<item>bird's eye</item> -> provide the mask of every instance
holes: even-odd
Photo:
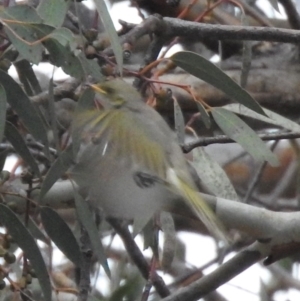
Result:
[[[104,89],[107,94],[113,94],[115,90],[113,88],[109,87],[105,87]]]

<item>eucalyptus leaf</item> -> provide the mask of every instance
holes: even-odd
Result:
[[[34,106],[31,102],[28,97],[23,91],[19,84],[14,81],[8,74],[0,69],[0,82],[4,88],[6,93],[7,99],[8,102],[13,109],[19,116],[26,127],[34,137],[36,139],[42,141],[46,145],[48,145],[47,136],[47,132],[43,122],[40,116]]]
[[[175,131],[177,135],[178,141],[181,144],[183,144],[185,139],[185,126],[184,117],[181,109],[176,99],[174,99],[174,111],[175,127]]]
[[[200,113],[200,118],[203,122],[206,128],[209,129],[211,126],[211,120],[209,115],[202,104],[200,102],[196,102],[196,104]]]
[[[92,246],[96,256],[97,256],[100,263],[109,278],[111,277],[111,275],[104,249],[104,248],[101,241],[98,230],[94,221],[92,213],[88,207],[88,203],[80,196],[78,192],[74,189],[75,199],[76,211],[79,219],[81,223],[86,230],[90,239]]]
[[[223,108],[240,115],[253,118],[257,120],[264,121],[264,122],[278,126],[294,132],[300,132],[300,125],[295,122],[276,113],[264,108],[263,110],[268,117],[266,117],[251,110],[250,110],[244,106],[239,104],[231,104],[223,106]]]
[[[64,150],[64,151],[60,153],[59,157],[56,159],[47,173],[41,187],[39,198],[41,204],[44,204],[43,198],[45,195],[57,180],[66,172],[73,162],[73,153],[71,145]]]
[[[45,46],[49,52],[51,61],[55,66],[60,67],[62,68],[64,72],[74,77],[79,79],[83,79],[85,76],[84,70],[83,69],[78,58],[76,56],[70,49],[69,45],[65,46],[59,43],[59,41],[53,38],[50,38],[43,42]]]
[[[50,244],[48,239],[47,238],[35,222],[31,217],[29,217],[28,222],[28,229],[35,239],[37,239],[43,242],[48,245]]]
[[[0,220],[1,224],[7,228],[10,234],[18,246],[22,249],[26,256],[29,260],[32,266],[35,271],[41,287],[44,297],[46,301],[52,301],[52,289],[48,272],[44,261],[40,251],[33,237],[30,233],[11,209],[4,205],[0,203]]]
[[[42,19],[33,7],[28,5],[17,5],[15,6],[9,6],[2,10],[0,10],[0,19],[5,23],[10,24],[23,22],[38,23],[42,23]]]
[[[94,0],[97,10],[100,16],[110,40],[112,48],[114,52],[116,60],[119,70],[122,76],[123,62],[123,52],[122,48],[120,44],[120,41],[111,18],[105,2],[104,0]]]
[[[55,29],[48,25],[43,24],[29,23],[14,23],[5,26],[5,31],[10,40],[14,46],[23,57],[29,61],[35,63],[33,64],[38,64],[42,59],[42,54],[44,50],[44,45],[43,47],[42,41]]]
[[[238,196],[234,188],[227,175],[220,165],[208,155],[202,147],[199,147],[192,150],[193,159],[194,160],[190,162],[195,169],[199,177],[203,182],[216,196],[231,200],[239,200]]]
[[[56,27],[60,27],[63,23],[70,4],[70,0],[41,0],[37,8],[37,11],[43,20],[45,24],[51,25]]]
[[[211,110],[213,117],[215,121],[225,134],[232,139],[237,142],[255,159],[261,162],[265,160],[273,166],[278,166],[279,162],[277,157],[266,145],[252,129],[243,121],[237,116],[233,113],[225,109],[221,108],[212,108]]]
[[[207,60],[201,56],[192,52],[184,51],[175,53],[170,59],[177,65],[186,71],[219,89],[238,102],[244,105],[250,109],[260,114],[265,115],[264,111],[262,109],[259,104],[255,101],[247,91],[242,88],[233,80],[225,73],[211,62]]]
[[[34,173],[39,176],[40,176],[40,172],[37,164],[34,158],[30,152],[23,138],[16,128],[15,129],[14,125],[9,122],[6,122],[5,129],[5,136],[7,139],[12,145],[16,151],[22,158],[31,168]]]
[[[278,2],[278,0],[268,0],[274,9],[279,13],[280,13]]]
[[[5,124],[6,118],[7,100],[6,93],[4,88],[0,83],[0,143],[2,142],[4,133]]]
[[[22,59],[24,60],[18,60],[18,61],[14,63],[14,65],[17,71],[20,82],[22,83],[27,95],[32,96],[41,93],[42,91],[41,87],[33,69],[31,63],[30,65],[29,61]]]
[[[44,226],[46,232],[56,245],[68,259],[72,261],[77,267],[80,267],[82,263],[82,258],[79,245],[74,235],[68,226],[62,218],[52,209],[48,207],[41,207],[40,211],[42,222]]]

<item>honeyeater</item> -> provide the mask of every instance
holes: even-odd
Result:
[[[71,176],[77,184],[80,192],[92,205],[103,211],[106,216],[138,220],[145,223],[152,217],[155,212],[169,208],[179,199],[184,200],[192,209],[212,234],[219,239],[225,239],[223,229],[215,215],[201,197],[188,170],[184,156],[175,135],[161,116],[154,109],[143,102],[142,97],[138,91],[122,79],[114,79],[102,83],[90,86],[96,94],[94,107],[77,111],[73,123],[73,136],[78,142],[79,148],[76,158],[76,162],[71,171]]]

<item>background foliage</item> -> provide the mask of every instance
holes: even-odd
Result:
[[[299,242],[299,146],[297,140],[300,136],[299,117],[299,61],[300,19],[296,0],[265,1],[263,7],[257,5],[259,1],[245,0],[195,1],[191,0],[171,1],[139,0],[130,2],[142,20],[139,25],[121,21],[121,29],[116,32],[107,7],[121,1],[94,0],[94,9],[89,9],[84,5],[85,1],[58,0],[24,1],[2,0],[0,14],[0,171],[0,222],[2,226],[0,236],[0,300],[129,300],[196,300],[203,297],[208,300],[227,300],[216,289],[257,262],[263,262],[270,276],[268,281],[262,282],[257,299],[275,300],[280,290],[299,289],[299,281],[293,272],[298,265]],[[178,237],[178,232],[187,231],[210,236],[200,222],[181,213],[189,209],[181,208],[172,215],[163,212],[157,222],[143,230],[144,246],[153,250],[143,254],[136,244],[127,225],[120,221],[109,219],[100,223],[68,179],[67,171],[73,162],[70,132],[71,121],[78,101],[93,98],[91,92],[85,89],[86,83],[92,79],[97,82],[117,76],[121,76],[140,90],[148,104],[156,108],[176,131],[179,142],[191,161],[191,170],[204,199],[215,209],[218,217],[227,228],[232,244],[229,248],[216,244],[216,258],[202,267],[190,267],[185,258],[185,246]],[[45,76],[34,67],[48,63],[48,68],[61,67],[67,76],[65,80],[54,80],[52,76]],[[13,154],[19,159],[10,171],[5,170],[5,163]],[[270,11],[280,11],[288,17],[284,21],[270,17]],[[205,276],[203,270],[217,263],[216,270]],[[118,235],[126,248],[116,248],[114,242]],[[168,51],[176,44],[182,49],[170,56]],[[64,260],[57,261],[58,248],[64,255]],[[199,257],[206,247],[190,244],[199,250]],[[17,71],[17,77],[11,77],[12,67]],[[218,56],[220,62],[214,63],[210,59]],[[170,275],[170,284],[164,283]],[[22,173],[15,172],[20,166]]]

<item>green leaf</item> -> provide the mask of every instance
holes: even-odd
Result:
[[[50,38],[43,42],[45,46],[49,52],[51,61],[55,66],[60,67],[62,68],[64,72],[70,75],[79,79],[81,79],[85,78],[86,74],[85,74],[79,59],[78,58],[70,49],[69,45],[65,46],[59,43],[56,39]]]
[[[236,104],[231,104],[223,106],[223,108],[235,113],[238,114],[248,117],[254,118],[254,119],[263,121],[286,129],[295,132],[300,132],[300,125],[276,113],[264,108],[263,110],[268,117],[263,116],[249,109],[242,105]]]
[[[121,47],[119,38],[115,29],[114,25],[107,8],[104,0],[94,0],[98,12],[100,16],[106,31],[109,37],[113,51],[114,51],[115,56],[118,67],[121,74],[122,76],[123,62],[123,52],[122,47]]]
[[[0,153],[0,171],[2,171],[4,167],[6,160],[7,156],[9,153],[10,152],[6,149],[1,152]]]
[[[5,125],[6,117],[7,102],[6,93],[4,88],[0,83],[0,143],[1,143],[3,138]]]
[[[40,203],[44,205],[43,198],[45,195],[57,180],[66,172],[73,162],[73,151],[71,145],[64,150],[54,162],[51,167],[47,173],[45,178],[42,184],[39,197]]]
[[[56,27],[60,27],[63,23],[70,4],[70,0],[66,1],[67,0],[41,0],[37,8],[38,13],[42,18],[45,24],[51,25]]]
[[[211,120],[209,115],[202,104],[200,102],[196,102],[196,104],[200,113],[200,118],[203,122],[206,128],[209,129],[211,126]]]
[[[49,245],[49,240],[40,229],[33,219],[30,217],[29,216],[28,223],[28,229],[35,239],[41,240],[43,242],[48,245]]]
[[[104,77],[100,70],[98,63],[94,60],[90,59],[87,59],[83,53],[78,54],[78,58],[84,71],[84,73],[86,76],[87,77],[88,75],[92,76],[93,79],[100,82],[100,81],[104,81]]]
[[[199,147],[192,150],[193,160],[191,163],[195,169],[199,177],[203,182],[216,196],[231,200],[239,200],[238,196],[234,188],[227,175],[220,165],[208,155],[202,147]]]
[[[176,250],[176,231],[174,221],[172,216],[169,212],[165,212],[163,210],[160,214],[160,226],[162,231],[164,235],[164,239],[163,243],[161,259],[161,265],[164,270],[166,270],[170,269],[175,256]]]
[[[3,10],[0,11],[0,18],[2,22],[9,24],[24,22],[37,23],[42,23],[42,19],[41,18],[33,7],[28,5],[15,5],[17,6],[12,6],[8,7]]]
[[[5,135],[8,140],[12,145],[16,151],[31,168],[32,170],[36,175],[40,176],[40,172],[37,164],[34,158],[30,152],[23,138],[16,128],[15,129],[14,125],[9,122],[6,122],[5,129]]]
[[[94,221],[92,213],[89,208],[87,202],[80,196],[78,192],[74,188],[76,211],[79,219],[81,223],[86,230],[88,234],[94,251],[101,265],[104,269],[108,277],[110,278],[111,276],[110,270],[108,265],[107,260],[105,253],[104,248],[101,241],[98,230]]]
[[[31,64],[30,64],[28,60],[19,60],[18,61],[14,63],[14,65],[17,71],[20,81],[23,85],[25,91],[26,91],[27,95],[33,96],[33,95],[41,93],[42,91],[41,87],[33,69]]]
[[[273,166],[278,166],[279,162],[277,156],[273,153],[270,150],[266,145],[250,127],[237,116],[231,112],[222,108],[211,108],[212,114],[215,121],[225,134],[232,139],[240,144],[252,157],[260,162],[264,160],[268,162]]]
[[[177,65],[186,71],[219,89],[238,102],[244,105],[250,109],[260,114],[265,115],[264,111],[262,109],[259,104],[255,101],[247,91],[242,88],[224,72],[212,63],[201,56],[192,52],[184,51],[175,53],[170,59]]]
[[[75,110],[74,115],[72,126],[72,145],[74,158],[76,156],[78,151],[80,147],[80,141],[81,139],[80,134],[80,130],[76,125],[77,121],[76,117],[82,112],[93,107],[94,105],[94,98],[95,94],[93,90],[91,88],[87,88],[81,95],[78,102]]]
[[[48,235],[67,258],[71,261],[78,267],[80,267],[82,263],[82,258],[80,249],[79,245],[72,232],[68,226],[62,218],[52,209],[48,207],[41,207],[40,211],[42,222],[46,231]]]
[[[175,128],[175,132],[176,132],[179,144],[183,144],[185,139],[185,126],[184,117],[181,109],[176,99],[174,99],[174,110]]]
[[[278,0],[268,0],[274,9],[279,13],[280,13],[278,2]]]
[[[34,239],[30,233],[14,213],[9,208],[2,204],[0,204],[0,223],[6,227],[16,243],[22,249],[26,256],[29,260],[37,275],[44,297],[46,301],[52,301],[52,289],[49,277],[46,266],[40,251]]]
[[[10,105],[13,109],[19,116],[26,127],[34,137],[36,139],[42,141],[46,145],[48,145],[47,136],[47,132],[43,122],[40,116],[34,106],[31,102],[28,97],[23,91],[19,84],[14,81],[8,74],[1,70],[0,71],[0,82],[4,88],[6,92],[7,100]]]
[[[65,28],[57,28],[59,29],[55,29],[50,35],[49,38],[54,39],[59,42],[62,46],[66,47],[67,46],[69,47],[71,51],[73,51],[77,48],[78,44],[78,41],[77,41],[75,36],[74,35],[69,29]]]

